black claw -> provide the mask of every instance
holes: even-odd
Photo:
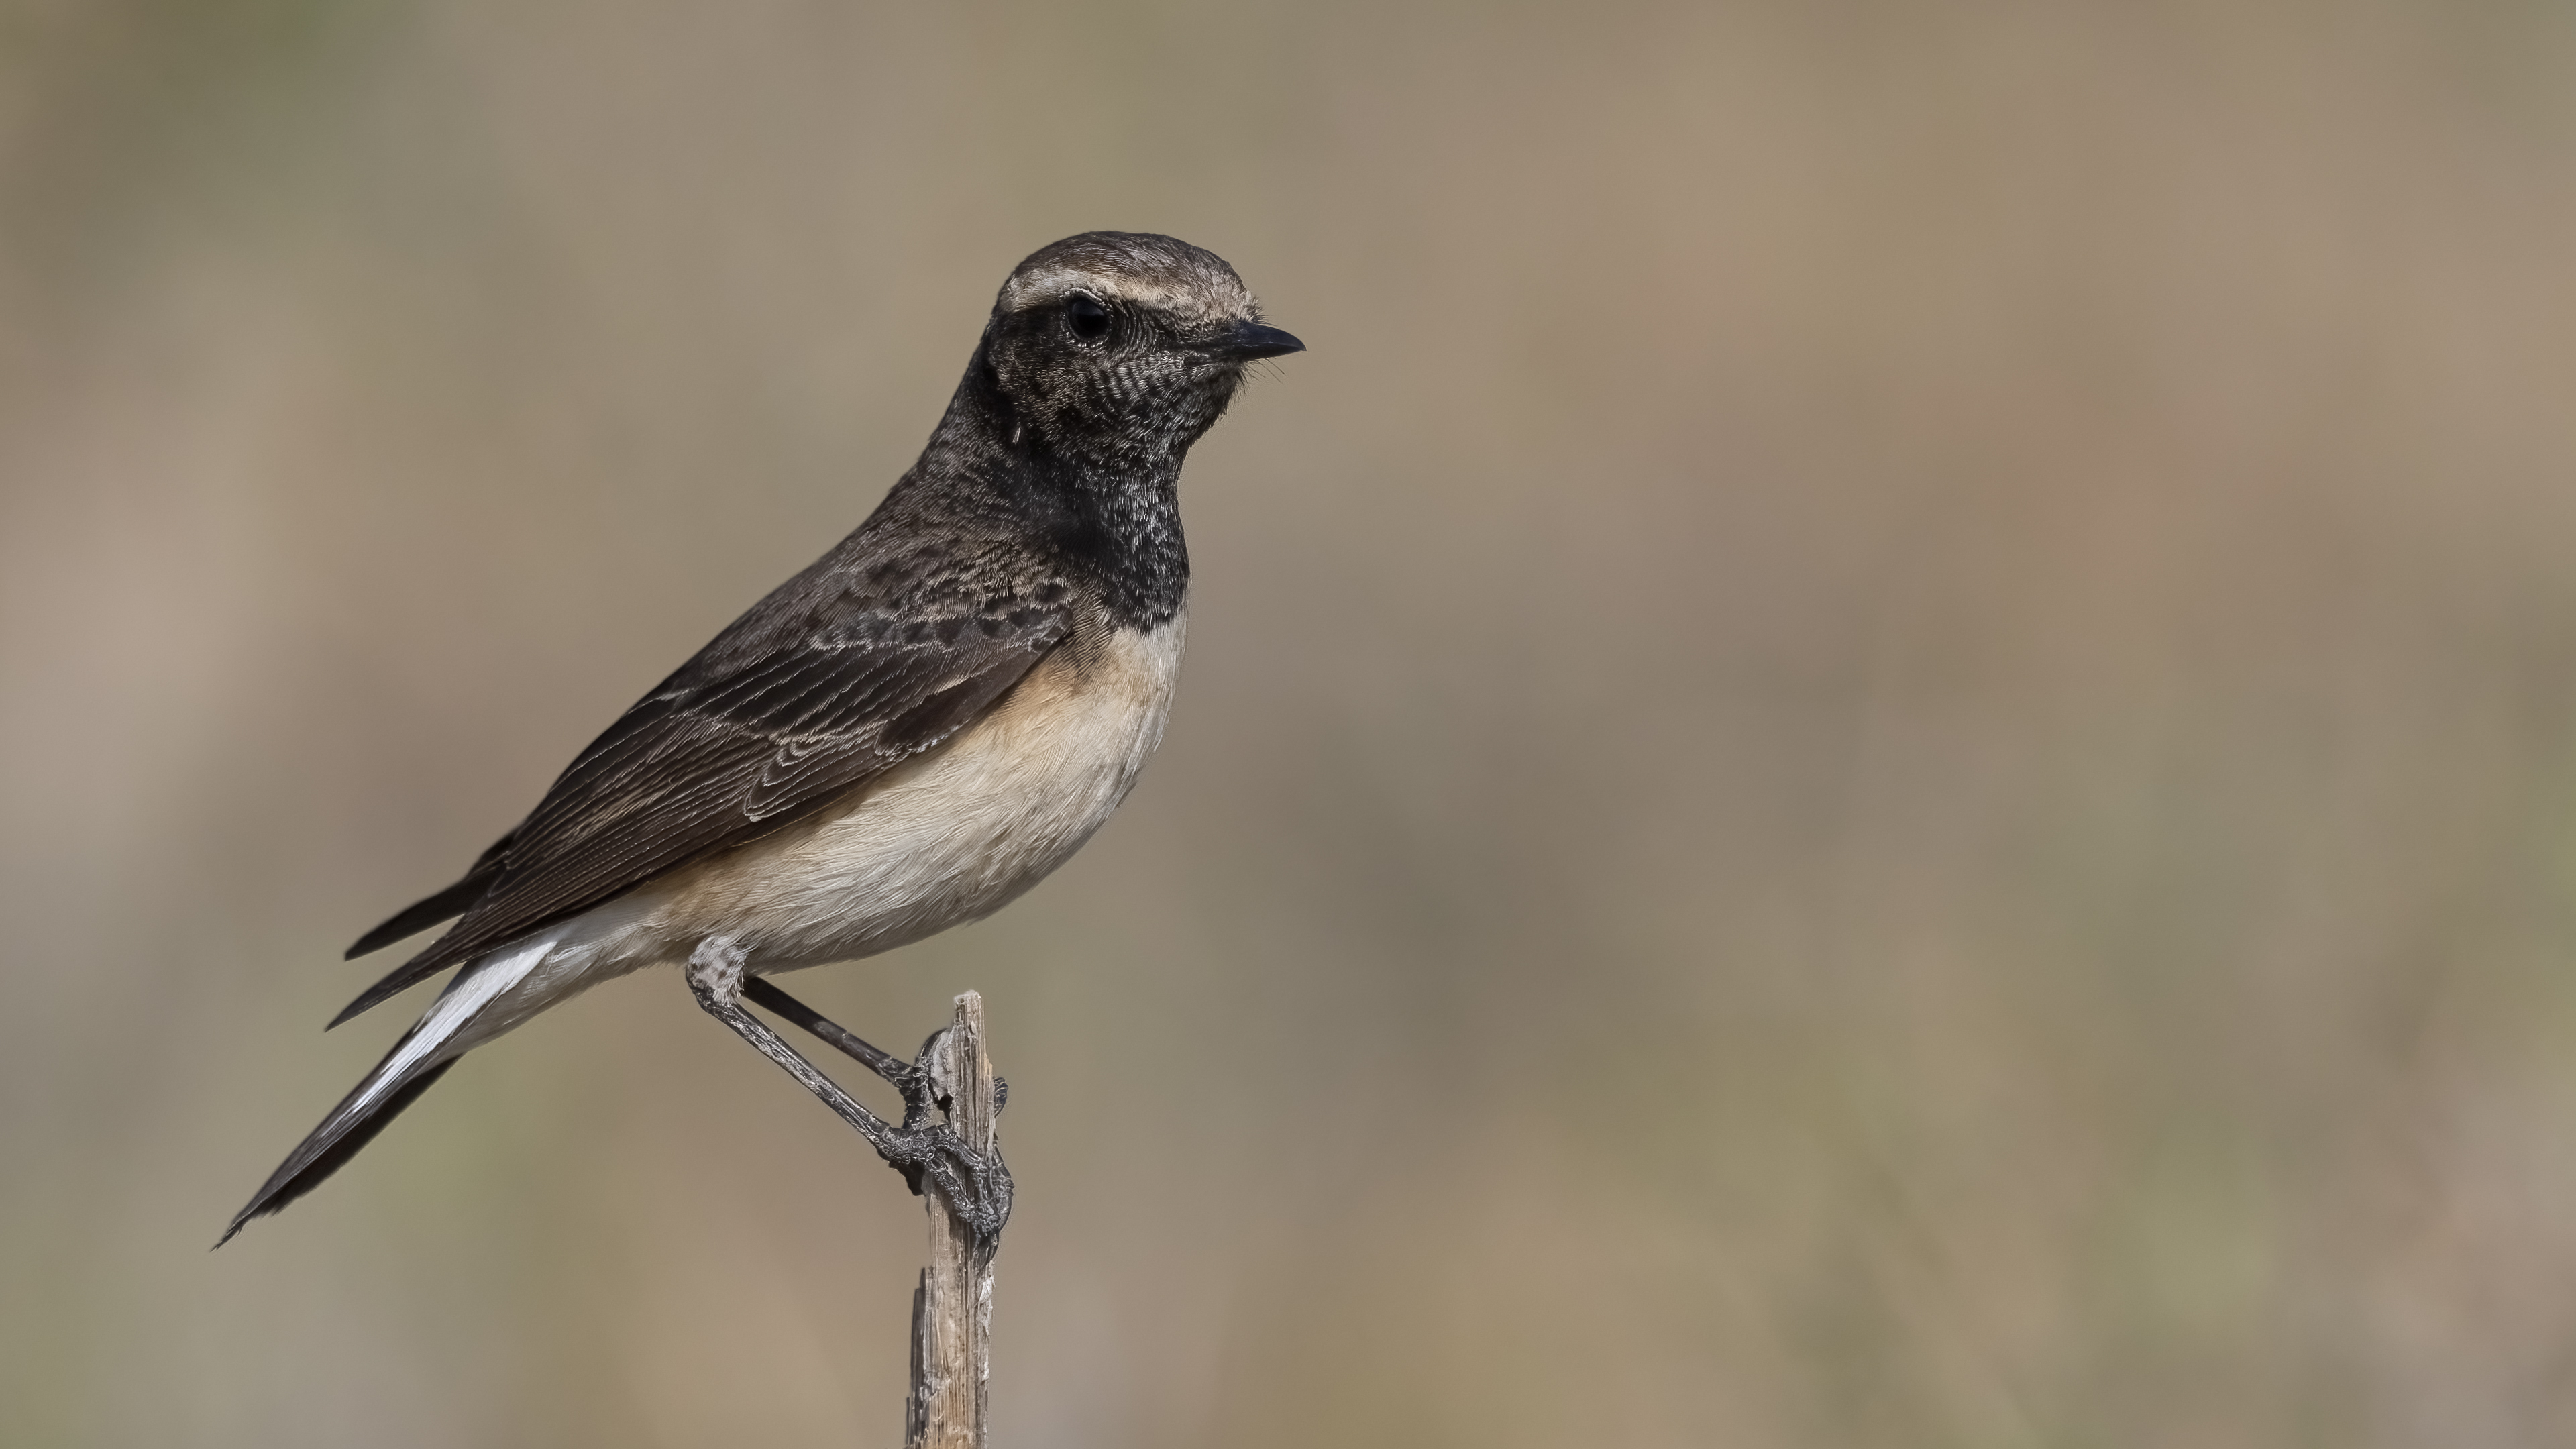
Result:
[[[935,1096],[929,1074],[916,1067],[907,1067],[902,1075],[892,1081],[905,1103],[903,1130],[910,1132],[924,1131],[933,1123],[934,1108],[944,1110],[947,1104]]]
[[[929,1183],[964,1219],[980,1250],[995,1246],[1010,1214],[1014,1190],[1012,1177],[998,1150],[989,1155],[975,1153],[943,1122],[900,1130],[885,1160],[903,1175],[913,1194],[919,1197]]]

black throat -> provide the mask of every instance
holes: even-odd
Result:
[[[1189,565],[1178,505],[1178,480],[1189,447],[1206,429],[1178,416],[1140,418],[1113,430],[1046,429],[1013,406],[980,347],[922,457],[889,499],[960,521],[1001,524],[1013,539],[1073,579],[1090,586],[1115,623],[1140,630],[1154,629],[1179,615],[1187,601]]]

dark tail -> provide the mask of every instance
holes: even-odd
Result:
[[[459,972],[422,1017],[353,1091],[313,1130],[234,1219],[216,1246],[228,1241],[251,1218],[275,1211],[323,1181],[441,1076],[465,1048],[456,1045],[458,1037],[494,999],[523,980],[557,943],[559,933],[522,942],[508,953],[489,956]]]
[[[348,1095],[274,1172],[249,1203],[232,1220],[215,1247],[228,1242],[252,1218],[274,1213],[319,1185],[374,1138],[394,1118],[434,1084],[454,1063],[455,1057],[421,1069],[407,1081],[367,1102],[367,1093],[394,1064],[405,1043],[398,1043],[376,1070]]]

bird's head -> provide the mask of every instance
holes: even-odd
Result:
[[[998,296],[983,346],[996,383],[1020,421],[1059,452],[1103,463],[1135,463],[1185,450],[1224,412],[1251,362],[1304,349],[1298,338],[1261,322],[1258,304],[1232,268],[1215,254],[1165,235],[1091,231],[1048,245],[1018,265]]]

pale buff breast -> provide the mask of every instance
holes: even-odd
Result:
[[[987,717],[936,752],[906,763],[856,792],[851,800],[774,836],[689,869],[658,885],[638,924],[684,953],[707,935],[731,935],[749,947],[754,971],[786,970],[881,952],[997,910],[1063,863],[1117,808],[1159,742],[1176,686],[1184,629],[1179,618],[1150,633],[1104,628],[1090,640],[1077,639],[1043,659]]]

